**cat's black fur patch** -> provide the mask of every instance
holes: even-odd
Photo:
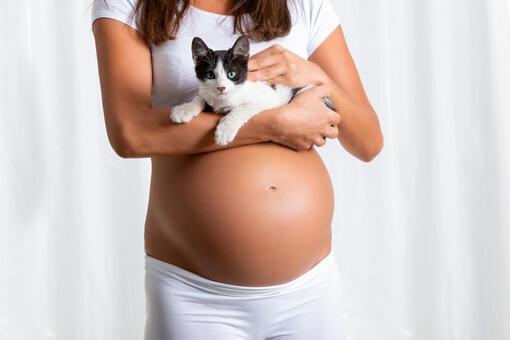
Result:
[[[202,39],[195,37],[192,42],[192,53],[195,64],[195,70],[197,78],[201,81],[206,82],[208,72],[214,72],[220,60],[226,73],[233,71],[237,75],[230,80],[236,84],[244,83],[247,78],[248,68],[247,66],[250,52],[249,41],[247,37],[241,35],[229,50],[213,50],[208,47]],[[322,98],[324,104],[333,111],[337,111],[329,98]],[[292,99],[304,88],[301,87],[292,89]],[[212,107],[207,104],[206,110],[212,110]],[[270,85],[273,90],[276,90],[276,85]]]
[[[300,91],[304,88],[302,87],[298,87],[300,88],[293,88],[292,91],[292,98],[294,98],[298,93]]]
[[[332,102],[328,97],[324,97],[323,99],[322,97],[322,100],[327,107],[332,110],[336,112],[337,111]]]
[[[214,109],[210,105],[206,103],[206,104],[203,111],[206,112],[214,112]]]
[[[247,75],[247,67],[249,56],[249,43],[247,37],[241,36],[229,50],[211,50],[200,38],[195,37],[192,42],[192,52],[195,63],[195,70],[197,78],[202,81],[206,81],[208,72],[214,72],[220,60],[226,73],[233,71],[237,75],[231,79],[233,83],[238,84],[246,81]]]

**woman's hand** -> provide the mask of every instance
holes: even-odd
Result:
[[[326,138],[337,138],[338,134],[338,125],[341,119],[337,113],[331,110],[323,103],[322,98],[329,96],[331,91],[330,87],[325,85],[321,85],[306,90],[298,95],[287,105],[281,108],[281,112],[277,116],[277,121],[274,128],[274,134],[278,137],[273,141],[280,142],[285,145],[292,146],[300,150],[307,150],[314,146],[323,146],[326,142]]]
[[[284,106],[277,117],[274,132],[277,137],[274,141],[302,150],[307,150],[314,146],[321,146],[325,144],[327,138],[338,138],[338,125],[341,117],[333,111],[327,108],[321,99],[331,95],[331,88],[326,85],[329,79],[319,66],[307,60],[302,58],[279,45],[272,46],[252,56],[248,64],[248,79],[252,81],[264,81],[270,84],[280,84],[295,88],[304,87],[308,85],[318,85],[302,92],[293,99],[290,104]]]
[[[279,45],[272,45],[272,46],[252,56],[248,63],[248,80],[255,81],[264,81],[270,84],[282,84],[294,88],[303,87],[307,85],[321,85],[327,83],[328,77],[319,66],[307,60],[302,58]]]
[[[367,162],[371,160],[379,153],[383,146],[383,137],[377,116],[366,95],[354,62],[346,44],[342,29],[339,25],[320,45],[307,60],[303,59],[278,45],[272,46],[252,56],[248,64],[248,79],[255,81],[259,80],[274,84],[282,84],[292,87],[303,87],[307,85],[325,85],[332,90],[322,90],[319,86],[305,91],[282,108],[283,128],[288,127],[282,134],[284,141],[293,140],[293,144],[301,149],[305,149],[307,145],[321,145],[320,136],[330,137],[333,130],[338,136],[338,140],[346,150],[359,159]],[[319,99],[323,97],[329,97],[337,110],[336,123],[331,121],[330,129],[320,120],[333,114]],[[298,133],[300,125],[295,126],[294,121],[301,121],[302,132]],[[320,134],[312,128],[314,123],[319,128]],[[310,129],[305,133],[306,127]],[[341,118],[342,123],[338,124]]]

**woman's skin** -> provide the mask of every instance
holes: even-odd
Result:
[[[302,87],[308,84],[323,85],[330,87],[330,96],[341,119],[338,129],[339,129],[338,138],[346,150],[361,160],[369,162],[382,150],[383,140],[378,119],[366,96],[354,63],[346,45],[342,30],[338,26],[310,57],[307,61],[280,46],[275,45],[255,55],[250,58],[248,79],[265,81],[271,84],[283,84],[293,87]]]
[[[294,98],[288,105],[259,113],[242,127],[233,142],[223,147],[214,143],[214,129],[221,116],[204,112],[185,124],[174,124],[169,120],[170,109],[153,109],[151,103],[152,72],[150,48],[137,31],[117,21],[107,18],[95,20],[94,29],[106,125],[109,138],[114,150],[122,157],[152,157],[151,188],[145,228],[146,253],[213,280],[242,285],[268,285],[286,282],[304,273],[329,253],[331,244],[331,222],[333,211],[333,192],[328,173],[313,146],[322,146],[327,138],[337,138],[349,153],[364,161],[372,160],[382,148],[382,136],[377,117],[366,96],[340,28],[336,29],[316,50],[308,61],[279,46],[275,45],[253,56],[249,63],[249,79],[285,84],[291,86],[317,85]],[[191,1],[192,6],[219,14],[227,14],[232,1]],[[302,151],[296,151],[268,142],[272,140],[281,140],[296,146]],[[338,111],[330,111],[322,102],[322,97],[330,97]]]

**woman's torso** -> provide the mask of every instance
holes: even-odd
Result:
[[[203,154],[186,156],[160,156],[152,158],[152,178],[145,233],[146,250],[149,255],[189,270],[212,280],[244,285],[268,285],[286,282],[304,273],[329,253],[331,238],[330,226],[333,212],[333,193],[329,176],[316,150],[297,152],[276,144],[263,143]],[[179,34],[179,38],[152,49],[153,69],[153,106],[158,107],[172,107],[196,95],[197,85],[190,51],[191,38],[199,36],[214,49],[227,49],[234,41],[229,18],[191,8],[188,15],[195,18],[183,22]],[[277,42],[303,57],[308,57],[304,26],[295,24],[289,36],[272,42],[252,44],[252,54]],[[212,31],[210,26],[218,26]]]
[[[153,157],[151,187],[146,227],[146,250],[149,255],[179,266],[213,280],[244,285],[266,285],[286,282],[300,275],[329,253],[331,233],[330,227],[333,209],[333,194],[330,178],[316,150],[298,152],[270,143],[265,143],[192,156],[168,157]]]

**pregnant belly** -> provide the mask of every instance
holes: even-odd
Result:
[[[266,143],[192,156],[153,159],[153,171],[149,206],[146,229],[146,249],[149,255],[180,266],[213,280],[236,284],[251,285],[277,284],[291,280],[307,270],[329,251],[331,232],[330,227],[333,210],[333,194],[329,175],[316,151],[296,152],[280,146]]]

